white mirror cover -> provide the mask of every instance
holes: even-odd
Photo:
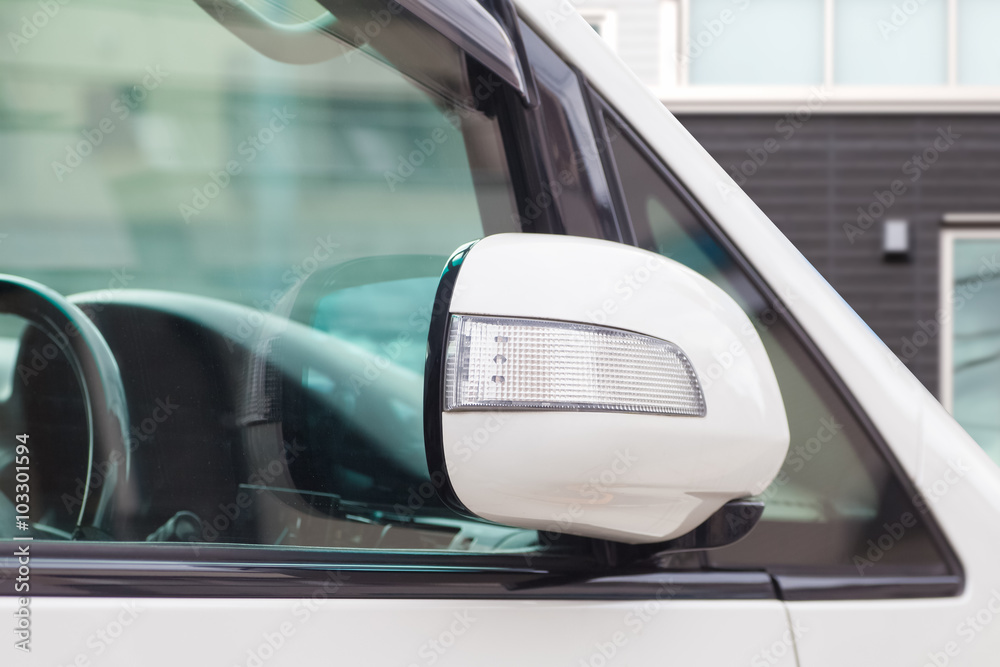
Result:
[[[646,251],[612,242],[564,236],[504,234],[487,237],[472,246],[463,260],[452,291],[449,320],[457,315],[548,320],[596,325],[633,332],[670,342],[686,354],[703,392],[705,416],[553,408],[463,407],[441,413],[441,457],[456,499],[475,515],[507,525],[633,543],[659,542],[686,534],[730,500],[761,493],[779,471],[789,445],[789,433],[783,402],[769,359],[753,325],[738,304],[713,283],[676,262]]]

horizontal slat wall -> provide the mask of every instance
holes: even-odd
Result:
[[[936,320],[938,307],[939,237],[943,215],[949,212],[1000,212],[1000,116],[892,116],[816,115],[796,125],[785,116],[687,115],[679,118],[715,158],[731,173],[762,209],[930,390],[938,391],[938,336],[921,349],[904,348],[904,339],[912,339],[921,322]],[[911,222],[911,257],[906,263],[887,262],[882,253],[882,220],[903,217]],[[897,178],[907,187],[869,229],[851,243],[843,225],[857,224],[858,206],[867,209],[878,201],[874,193],[888,191]],[[946,136],[950,127],[954,137],[953,144],[925,169],[908,162],[933,146],[942,131]]]

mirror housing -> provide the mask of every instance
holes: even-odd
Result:
[[[762,492],[779,471],[789,445],[789,430],[780,391],[763,344],[741,306],[710,281],[674,261],[640,249],[607,241],[561,236],[500,233],[463,247],[449,260],[439,285],[430,330],[425,382],[425,443],[431,478],[445,502],[460,512],[511,526],[636,544],[668,541],[691,532],[730,501]]]

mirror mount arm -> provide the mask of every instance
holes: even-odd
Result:
[[[590,569],[578,572],[548,575],[507,586],[512,590],[520,590],[556,587],[582,583],[606,576],[618,576],[624,571],[664,570],[663,561],[676,554],[702,551],[729,546],[745,538],[759,522],[764,510],[764,502],[756,497],[733,500],[725,504],[694,530],[675,539],[652,544],[634,545],[603,540],[590,540],[592,545]]]
[[[641,564],[659,565],[673,555],[717,549],[735,544],[748,536],[762,517],[765,505],[759,497],[748,497],[729,501],[693,530],[676,538],[662,542],[636,545],[599,540],[600,546],[595,550],[602,564],[609,567],[619,567]]]
[[[630,548],[649,553],[648,559],[656,560],[679,553],[715,549],[731,545],[745,538],[759,522],[765,507],[764,502],[758,498],[751,497],[733,500],[724,505],[694,530],[677,538],[660,543]]]

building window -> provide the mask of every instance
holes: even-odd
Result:
[[[959,86],[1000,86],[1000,40],[995,39],[996,26],[1000,25],[1000,3],[995,0],[679,0],[681,43],[676,76],[662,76],[664,82],[675,80],[694,86],[818,86],[865,89],[878,94],[880,86],[891,86],[888,96],[934,87],[941,91],[951,86],[951,94],[963,94]]]
[[[609,45],[613,50],[617,51],[617,36],[618,32],[617,21],[617,14],[614,10],[586,8],[587,9],[580,9],[580,14],[587,22]]]
[[[947,45],[948,23],[946,0],[925,0],[900,3],[896,0],[835,0],[833,61],[834,83],[838,85],[940,85],[948,83],[948,56]]]
[[[693,84],[724,85],[807,85],[822,84],[824,72],[823,28],[824,0],[688,0],[688,32],[681,61],[688,66],[688,81]]]
[[[1000,463],[1000,376],[1000,226],[986,226],[984,222],[1000,222],[999,215],[971,216],[946,216],[946,222],[963,222],[971,226],[960,229],[946,229],[942,232],[941,255],[941,400],[963,427],[996,462]]]
[[[957,71],[958,83],[968,85],[1000,85],[1000,43],[995,32],[1000,24],[1000,3],[995,0],[959,0],[957,18],[959,38],[957,44],[958,67]]]

